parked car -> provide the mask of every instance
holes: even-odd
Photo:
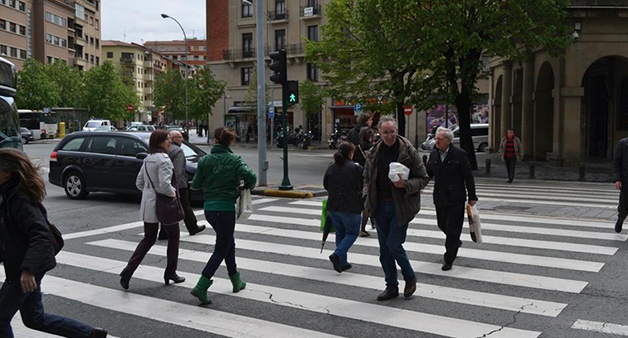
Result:
[[[100,132],[113,131],[117,131],[117,129],[115,127],[111,126],[101,126],[93,130],[95,132]]]
[[[27,144],[31,141],[35,141],[34,134],[31,130],[27,129],[27,128],[22,127],[20,128],[21,132],[22,144]]]
[[[151,132],[155,130],[155,127],[152,125],[134,125],[128,128],[127,127],[127,131],[136,132]]]
[[[84,126],[82,131],[95,131],[97,128],[107,126],[112,126],[112,123],[108,120],[88,120]]]
[[[434,135],[430,133],[429,132],[425,140],[421,145],[421,149],[426,150],[433,150],[435,146],[435,142]]]
[[[150,133],[130,132],[119,131],[95,133],[89,132],[76,132],[68,135],[56,146],[51,154],[49,180],[51,184],[64,188],[66,195],[71,199],[85,199],[90,192],[106,192],[132,194],[142,194],[135,186],[136,178],[149,149],[148,145]],[[185,141],[181,147],[186,158],[186,170],[189,181],[193,178],[196,171],[198,160],[207,153]],[[193,191],[191,201],[200,203],[203,199],[202,191]]]
[[[187,132],[184,129],[184,128],[178,125],[166,125],[165,128],[166,130],[170,131],[174,130],[179,131],[182,135],[184,139],[184,140],[188,141],[189,140],[189,136]]]
[[[475,150],[479,152],[484,152],[488,145],[488,138],[489,124],[470,124],[472,138]],[[460,134],[459,127],[457,127],[453,130],[454,138],[453,142],[455,146],[460,146],[460,142],[459,138]]]

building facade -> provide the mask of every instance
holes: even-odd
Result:
[[[104,61],[109,61],[113,63],[115,67],[121,71],[123,81],[128,85],[134,87],[141,104],[135,117],[134,120],[146,123],[156,123],[163,122],[163,114],[154,105],[154,99],[153,97],[155,78],[160,73],[173,68],[173,62],[167,57],[138,44],[107,40],[102,42],[102,46]]]
[[[0,0],[0,53],[14,63],[19,70],[26,59],[32,57],[44,64],[49,64],[57,60],[61,60],[85,70],[100,64],[101,59],[100,50],[100,15],[99,0]]]
[[[148,41],[144,43],[144,46],[173,60],[187,64],[192,67],[201,67],[206,65],[207,61],[207,40],[189,39],[188,38],[187,45],[188,52],[186,57],[186,43],[184,40],[166,41]]]
[[[545,161],[557,166],[576,166],[583,163],[609,162],[612,158],[614,147],[618,140],[628,136],[628,38],[625,33],[628,29],[628,3],[622,0],[573,0],[568,12],[567,24],[573,27],[573,43],[566,48],[563,57],[553,57],[544,51],[538,51],[521,64],[503,60],[494,60],[491,64],[490,95],[489,101],[492,108],[490,141],[494,150],[498,147],[500,138],[512,127],[521,138],[526,160]]]

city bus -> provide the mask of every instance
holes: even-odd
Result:
[[[49,112],[25,110],[19,109],[18,113],[21,127],[27,128],[33,132],[34,140],[43,139],[47,139],[56,137],[58,130],[58,116],[53,112]]]
[[[0,57],[0,148],[8,147],[17,148],[22,150],[22,142],[19,121],[15,99],[17,84],[17,73],[14,64],[5,59]]]

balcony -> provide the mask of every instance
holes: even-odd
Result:
[[[288,19],[288,10],[283,10],[285,11],[280,11],[268,12],[268,16],[271,21],[287,21]]]
[[[147,82],[151,82],[155,79],[154,78],[152,74],[144,74],[143,79],[143,80]]]
[[[153,68],[153,62],[151,61],[144,61],[143,63],[143,67],[146,68]]]
[[[129,57],[124,57],[120,58],[120,63],[134,63],[134,59]]]
[[[151,87],[145,87],[143,91],[144,94],[147,95],[152,95],[153,93],[153,88]]]
[[[299,43],[301,44],[290,44],[285,46],[287,56],[288,55],[293,55],[304,54],[305,52],[305,44],[303,43]]]
[[[321,16],[321,7],[320,5],[316,5],[314,6],[310,6],[300,7],[300,16],[302,19],[315,18],[320,18]]]
[[[73,63],[77,66],[87,66],[88,62],[87,59],[84,58],[80,56],[78,56],[74,58],[75,63]]]
[[[252,58],[256,56],[255,49],[256,48],[250,48],[252,49],[244,50],[240,49],[230,50],[223,50],[223,59],[226,60],[239,60],[247,58]]]

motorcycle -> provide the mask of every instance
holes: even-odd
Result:
[[[300,138],[299,134],[295,133],[289,133],[288,136],[288,141],[287,139],[288,144],[292,144],[297,147],[300,143]],[[281,132],[277,135],[276,140],[276,144],[278,148],[283,148],[283,132]]]
[[[299,139],[300,140],[302,147],[302,149],[308,149],[311,143],[312,138],[313,136],[311,132],[307,132],[306,134],[305,131],[302,135],[301,133]]]
[[[331,149],[337,149],[340,142],[346,140],[346,132],[341,132],[337,129],[335,129],[334,133],[329,135],[328,144],[328,148]]]

